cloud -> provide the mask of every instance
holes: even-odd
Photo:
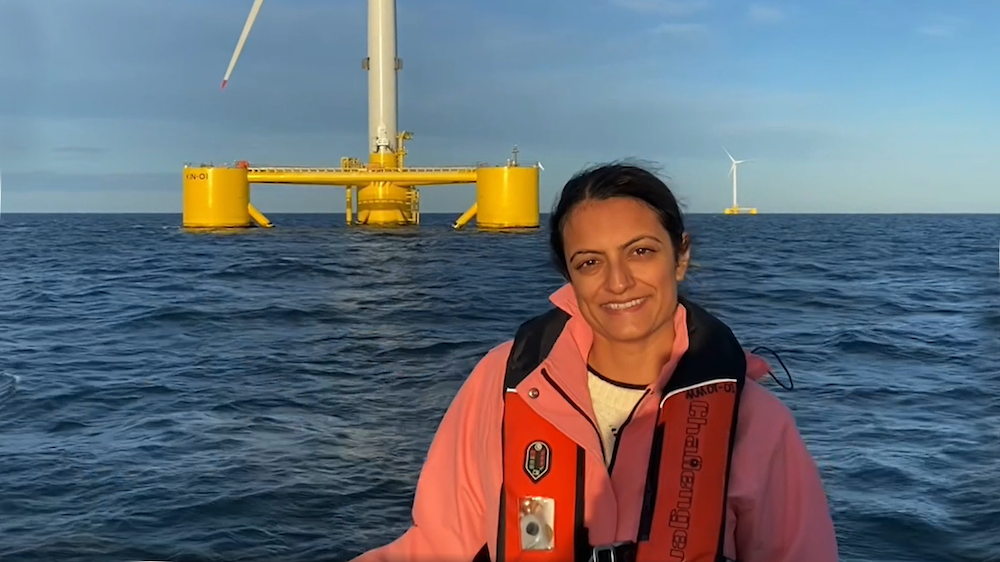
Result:
[[[672,17],[681,17],[693,15],[707,10],[711,5],[708,0],[611,0],[612,3],[624,9],[645,14],[655,14]]]
[[[916,33],[926,36],[936,38],[950,38],[957,34],[963,22],[960,18],[949,16],[939,16],[924,24],[919,26],[915,29]]]
[[[189,18],[193,0],[177,0],[169,4],[113,0],[93,0],[85,7],[74,0],[50,0],[61,9],[38,15],[51,39],[43,65],[16,67],[10,83],[39,85],[30,97],[16,87],[0,89],[0,119],[24,134],[0,136],[32,154],[30,170],[41,168],[45,155],[60,147],[104,146],[108,152],[91,159],[93,165],[142,160],[142,168],[169,169],[179,152],[204,160],[229,161],[238,153],[268,154],[261,139],[354,139],[354,156],[365,157],[367,122],[367,80],[360,64],[366,49],[364,24],[363,5],[328,2],[275,3],[263,9],[225,93],[218,86],[244,21],[243,2],[198,3],[202,18]],[[711,129],[689,115],[713,121],[726,113],[710,109],[691,111],[686,100],[662,95],[641,109],[628,102],[668,67],[658,59],[682,54],[690,62],[695,55],[647,34],[625,34],[608,43],[583,38],[574,26],[553,26],[551,21],[538,21],[529,13],[500,16],[453,4],[429,2],[419,10],[399,8],[399,50],[405,66],[399,76],[399,127],[416,132],[413,161],[433,139],[509,145],[531,139],[534,144],[572,150],[603,136],[621,151],[653,142],[663,144],[663,133],[650,126],[650,117],[660,114],[678,140]],[[707,2],[658,2],[630,0],[638,8],[673,14],[702,8]],[[659,27],[660,35],[691,37],[705,31],[700,23],[669,23]],[[283,156],[282,142],[272,140],[269,159]],[[16,58],[14,49],[0,55],[0,70]],[[99,129],[114,132],[98,140],[87,140]],[[337,33],[329,33],[332,22],[344,23]],[[653,88],[676,92],[676,83]],[[534,66],[523,63],[529,59],[544,61]],[[456,18],[471,23],[455,27]],[[341,148],[327,144],[327,153]]]
[[[659,35],[678,38],[695,38],[704,36],[708,31],[708,25],[700,23],[688,23],[668,22],[656,26],[653,31]]]
[[[303,0],[265,5],[225,93],[218,87],[250,6],[242,0],[175,0],[169,3],[126,0],[51,0],[23,4],[22,24],[13,25],[0,14],[0,47],[0,99],[0,158],[13,163],[11,190],[26,206],[32,192],[71,193],[75,188],[106,196],[111,207],[129,190],[176,206],[180,168],[183,162],[229,162],[245,158],[256,164],[337,166],[341,156],[366,157],[367,79],[360,63],[366,52],[364,3]],[[671,21],[711,8],[708,1],[615,0],[621,7],[645,13],[652,33],[636,33],[632,20],[603,42],[580,30],[586,25],[560,10],[494,10],[449,0],[427,0],[419,5],[399,3],[399,54],[405,64],[399,76],[399,127],[415,133],[407,163],[416,166],[462,165],[484,161],[500,164],[517,143],[522,161],[544,161],[543,182],[556,182],[587,162],[634,156],[663,161],[676,169],[682,162],[722,156],[720,145],[758,157],[798,158],[852,144],[821,119],[823,104],[813,100],[789,101],[797,92],[746,92],[746,86],[720,84],[698,89],[679,74],[689,66],[708,67],[710,54],[690,46],[710,29],[698,22]],[[443,207],[465,206],[470,190],[433,189],[421,201],[440,200]],[[303,203],[312,189],[260,189],[274,206],[288,193]]]
[[[107,149],[93,146],[61,146],[53,149],[52,151],[60,154],[73,156],[78,155],[82,156],[102,154],[108,151]]]
[[[784,21],[788,18],[783,11],[775,7],[754,3],[749,6],[747,14],[748,19],[753,23],[758,24],[776,24]]]
[[[18,66],[17,47],[0,52],[0,79],[20,86],[0,88],[0,118],[135,120],[144,124],[157,121],[188,125],[190,135],[201,135],[200,129],[222,129],[235,133],[330,133],[357,134],[367,129],[367,80],[360,63],[366,52],[364,4],[328,2],[277,2],[263,8],[226,92],[219,92],[220,81],[246,16],[239,3],[177,1],[164,3],[105,0],[78,1],[50,0],[61,9],[37,16],[50,36],[44,62]],[[459,5],[428,2],[419,9],[399,7],[399,54],[405,66],[399,76],[400,126],[410,127],[421,106],[443,102],[451,96],[478,98],[473,115],[455,117],[477,119],[479,113],[510,105],[494,92],[480,88],[495,78],[502,84],[533,78],[533,74],[573,71],[584,66],[619,65],[622,59],[637,60],[649,37],[624,37],[609,44],[581,39],[577,30],[534,21],[534,15],[498,17]],[[564,95],[565,83],[556,83],[551,91],[534,91],[530,103]],[[16,137],[29,144],[45,140],[34,125]],[[34,31],[15,41],[17,28],[11,26],[11,45],[17,46],[37,35]],[[537,69],[523,63],[527,58],[545,61]],[[202,17],[190,18],[190,11],[195,4]],[[330,33],[330,25],[341,23],[336,33]],[[485,97],[500,101],[484,105]],[[439,124],[431,124],[431,130],[442,131]],[[454,20],[469,22],[456,28]],[[417,135],[428,134],[425,126]]]

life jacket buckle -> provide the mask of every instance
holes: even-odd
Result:
[[[613,545],[604,545],[604,546],[593,547],[592,555],[588,562],[617,562],[615,554],[616,554],[615,549]]]
[[[591,556],[587,562],[628,562],[627,552],[624,547],[630,546],[632,543],[626,542],[599,546],[593,548]]]

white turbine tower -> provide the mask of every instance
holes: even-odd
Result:
[[[731,161],[731,165],[729,174],[732,178],[733,198],[732,207],[726,210],[726,214],[741,214],[741,211],[745,210],[752,214],[756,214],[757,210],[754,208],[743,209],[738,206],[738,186],[737,181],[738,169],[738,165],[747,162],[753,161],[753,159],[749,159],[737,160],[723,147],[724,150]]]
[[[396,0],[368,0],[368,55],[361,66],[368,72],[369,115],[369,147],[371,154],[398,152],[398,123],[397,71],[401,70],[402,64],[397,55],[396,40]],[[236,65],[262,5],[264,0],[254,0],[253,4],[222,82],[222,90],[226,86]]]

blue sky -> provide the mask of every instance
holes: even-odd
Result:
[[[756,160],[740,166],[740,203],[771,212],[1000,212],[1000,190],[992,164],[1000,156],[997,58],[1000,3],[994,1],[848,0],[752,2],[729,0],[398,0],[398,44],[404,68],[400,75],[400,127],[414,132],[408,163],[433,166],[505,161],[517,143],[522,161],[542,161],[542,205],[545,210],[568,175],[588,164],[627,157],[656,161],[689,212],[720,212],[732,200],[727,149],[736,157]],[[362,0],[266,0],[227,90],[218,88],[252,2],[243,0],[9,0],[0,3],[0,156],[5,211],[180,211],[182,163],[246,159],[261,165],[338,165],[342,156],[366,157],[366,3]],[[252,199],[263,212],[344,211],[341,188],[254,186]],[[474,200],[473,186],[423,189],[423,212],[462,212]]]

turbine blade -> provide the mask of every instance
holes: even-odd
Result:
[[[723,145],[723,148],[727,155],[731,160],[735,162],[735,160],[728,151],[728,149],[727,151]]]
[[[242,50],[264,0],[255,0],[245,24],[230,62],[222,82],[222,89],[224,90],[237,62]]]

